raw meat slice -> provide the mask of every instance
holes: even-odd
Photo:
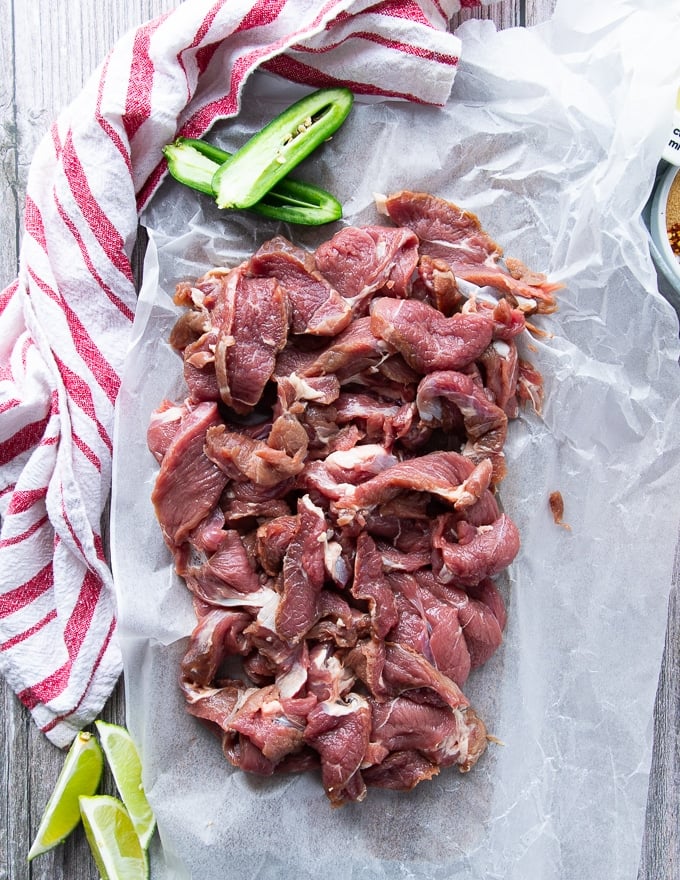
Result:
[[[422,781],[431,779],[440,772],[440,768],[414,749],[391,752],[380,764],[373,765],[361,771],[365,783],[370,787],[376,787],[404,791],[409,791]]]
[[[378,365],[390,351],[386,343],[372,332],[370,317],[363,317],[355,320],[324,349],[307,359],[307,363],[297,373],[305,378],[334,374],[341,384],[366,369]]]
[[[371,331],[400,353],[408,365],[420,373],[427,373],[437,370],[458,370],[472,362],[488,347],[493,335],[493,319],[487,314],[474,312],[460,313],[447,317],[426,303],[416,300],[398,300],[380,296],[371,303],[370,324]]]
[[[477,463],[487,458],[492,460],[494,468],[494,479],[496,483],[506,474],[503,449],[507,434],[508,417],[502,408],[496,405],[479,385],[470,376],[450,370],[430,373],[419,384],[416,404],[421,419],[429,425],[438,426],[451,420],[444,415],[448,406],[456,406],[462,415],[467,441],[461,452]]]
[[[414,702],[406,697],[400,696],[388,702],[378,702],[369,698],[372,717],[371,742],[381,746],[386,756],[391,752],[415,749],[438,766],[458,765],[461,772],[467,772],[485,749],[487,744],[486,731],[481,721],[470,707],[455,709]]]
[[[449,316],[460,310],[465,302],[465,298],[461,293],[452,270],[446,261],[434,258],[426,254],[421,254],[417,269],[417,277],[414,281],[413,288],[413,298],[424,300],[443,314]]]
[[[206,454],[211,461],[223,471],[226,477],[235,481],[249,480],[263,487],[275,487],[283,481],[300,473],[304,466],[304,449],[298,451],[291,457],[286,451],[273,448],[267,442],[251,439],[239,432],[228,431],[225,425],[219,424],[208,430],[206,438]]]
[[[344,699],[321,703],[310,712],[304,734],[304,740],[319,753],[321,760],[322,782],[330,803],[334,806],[339,806],[349,801],[361,801],[366,795],[366,788],[361,777],[361,768],[369,742],[371,727],[371,713],[367,699],[351,691]]]
[[[325,574],[323,541],[327,526],[323,511],[312,503],[309,496],[303,496],[298,504],[298,524],[287,550],[283,562],[283,595],[276,614],[276,633],[288,643],[297,645],[315,622],[317,598],[324,584]]]
[[[397,622],[397,611],[395,601],[388,581],[383,572],[382,559],[373,540],[364,532],[359,535],[357,542],[353,580],[351,592],[355,599],[367,602],[372,622],[372,629],[377,639],[383,639]]]
[[[445,260],[451,267],[455,275],[478,285],[497,288],[501,293],[513,295],[527,301],[527,311],[537,310],[547,314],[556,308],[554,293],[563,285],[549,283],[544,276],[530,271],[517,260],[506,261],[505,267],[500,262],[504,252],[483,229],[476,215],[440,198],[424,193],[401,191],[379,201],[379,207],[399,227],[405,226],[413,230],[420,240],[420,251],[433,257]]]
[[[390,500],[402,492],[428,492],[455,506],[467,507],[476,502],[487,490],[491,474],[488,462],[475,466],[469,459],[458,453],[451,452],[435,452],[413,459],[407,459],[384,469],[377,475],[356,486],[346,486],[343,495],[334,503],[337,509],[357,510],[370,508]]]
[[[172,547],[180,545],[197,525],[213,510],[227,482],[226,475],[203,453],[207,432],[220,423],[217,407],[211,403],[202,403],[186,412],[164,454],[151,496],[152,502],[166,542]]]
[[[385,288],[391,296],[402,297],[408,295],[412,277],[418,261],[418,239],[410,230],[379,226],[345,227],[315,250],[315,262],[321,272],[352,306],[355,315],[364,314],[370,297],[375,291]]]
[[[225,276],[223,287],[223,320],[220,326],[214,350],[215,368],[221,399],[238,413],[248,414],[259,401],[266,385],[273,375],[277,355],[285,346],[288,334],[289,312],[288,298],[275,278],[250,278],[245,275],[246,269],[244,264]]]
[[[147,431],[147,445],[156,460],[160,463],[179,427],[182,419],[187,413],[188,409],[186,403],[180,405],[174,404],[169,401],[163,401],[159,407],[152,413]]]
[[[317,270],[313,255],[279,235],[262,245],[249,261],[249,269],[254,275],[276,278],[288,297],[291,308],[291,331],[296,334],[306,333],[325,336],[334,336],[348,325],[352,316],[351,307]]]
[[[433,546],[441,555],[441,563],[437,572],[439,579],[444,582],[465,585],[478,583],[485,578],[494,576],[506,568],[513,561],[519,550],[520,540],[517,528],[510,518],[504,513],[490,526],[470,527],[470,531],[463,532],[465,540],[453,541],[437,531],[433,532]]]
[[[262,753],[268,760],[276,764],[289,754],[299,751],[304,745],[303,734],[305,726],[305,714],[294,714],[295,707],[281,699],[278,687],[273,685],[256,690],[248,696],[229,722],[229,729],[247,737]],[[305,704],[300,709],[308,709]]]

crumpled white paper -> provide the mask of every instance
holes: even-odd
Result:
[[[243,214],[225,218],[205,199],[168,181],[146,214],[151,240],[131,351],[119,400],[114,483],[112,548],[125,667],[128,724],[142,750],[147,788],[161,834],[152,849],[152,876],[169,880],[235,878],[242,880],[418,878],[424,880],[564,880],[637,877],[651,754],[653,704],[662,652],[680,509],[680,349],[676,314],[658,293],[640,213],[650,192],[679,76],[680,14],[676,2],[576,2],[560,4],[553,21],[537,28],[497,32],[489,22],[469,21],[460,30],[464,56],[446,109],[358,101],[348,122],[314,159],[305,174],[341,197],[349,224],[379,222],[372,194],[405,188],[429,190],[473,210],[507,253],[565,283],[558,313],[539,320],[548,337],[525,341],[525,351],[544,374],[547,398],[542,418],[528,412],[511,425],[501,502],[519,526],[523,545],[505,586],[509,617],[504,646],[464,689],[498,739],[467,777],[451,769],[408,794],[370,790],[366,802],[332,811],[314,774],[261,780],[232,770],[222,756],[218,739],[187,714],[177,683],[179,665],[194,618],[188,593],[172,572],[149,499],[156,468],[144,439],[149,415],[165,396],[183,396],[180,362],[165,341],[177,315],[170,299],[177,281],[195,278],[215,263],[235,264],[278,230],[311,248],[330,231],[287,230]],[[240,121],[215,130],[214,139],[228,149],[298,94],[298,90],[260,74],[248,84]],[[555,489],[563,493],[568,530],[553,523],[547,497]]]

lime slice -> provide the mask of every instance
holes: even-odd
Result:
[[[51,849],[64,840],[80,821],[79,795],[92,795],[97,789],[101,778],[103,766],[103,755],[99,744],[93,735],[82,730],[77,735],[68,752],[53,791],[47,803],[34,841],[28,854],[28,860]]]
[[[141,843],[130,817],[122,802],[116,798],[106,795],[80,797],[80,810],[87,839],[102,880],[147,880],[149,873],[147,854]]]
[[[101,721],[95,723],[105,755],[112,772],[118,791],[136,830],[143,848],[147,847],[153,834],[155,826],[155,819],[143,788],[141,763],[137,749],[128,731],[122,726]]]

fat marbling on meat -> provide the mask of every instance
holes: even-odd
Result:
[[[148,446],[160,466],[152,497],[163,537],[194,601],[196,621],[179,674],[188,711],[219,733],[225,758],[241,770],[262,775],[316,771],[331,805],[363,800],[371,786],[406,791],[452,765],[468,772],[487,748],[487,729],[463,691],[471,671],[487,662],[501,644],[507,615],[498,579],[518,555],[521,537],[509,514],[500,510],[497,492],[506,471],[504,448],[510,423],[526,403],[541,407],[541,373],[520,355],[527,315],[553,310],[557,286],[508,257],[467,210],[428,194],[402,191],[379,201],[394,225],[346,226],[310,253],[280,235],[263,244],[251,258],[232,268],[217,267],[177,288],[175,301],[185,308],[169,339],[182,361],[187,390],[183,401],[161,401],[148,426]],[[484,298],[469,293],[474,283],[486,287]]]

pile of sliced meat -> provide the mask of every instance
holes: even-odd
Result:
[[[428,194],[401,192],[379,202],[387,225],[343,228],[311,254],[278,235],[236,268],[211,270],[193,284],[180,284],[175,301],[185,307],[169,341],[181,355],[188,394],[182,402],[164,401],[150,419],[148,443],[160,466],[152,497],[165,540],[193,598],[197,620],[180,673],[189,712],[218,730],[227,760],[243,770],[263,774],[319,769],[325,791],[333,806],[363,799],[369,786],[408,790],[451,764],[468,771],[487,747],[487,730],[461,690],[471,670],[486,662],[501,643],[506,617],[503,600],[494,580],[516,556],[520,542],[516,525],[499,508],[496,490],[505,473],[504,446],[508,424],[525,401],[541,406],[541,376],[519,356],[516,340],[527,329],[527,316],[555,309],[554,285],[503,255],[473,215]]]

